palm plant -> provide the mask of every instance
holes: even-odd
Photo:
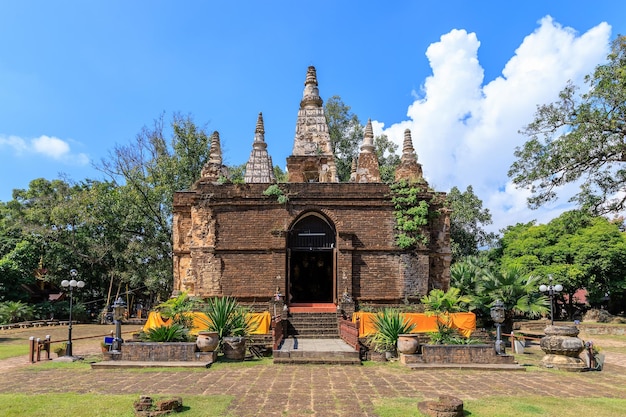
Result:
[[[409,333],[415,328],[415,323],[409,323],[408,319],[402,317],[400,311],[393,308],[387,308],[373,316],[372,323],[376,331],[373,335],[369,337],[369,341],[377,352],[395,352],[399,335]]]
[[[147,331],[142,337],[142,339],[152,342],[184,342],[189,340],[188,329],[185,327],[177,323],[174,323],[169,326],[161,326],[152,328]]]
[[[186,292],[174,297],[173,297],[155,307],[160,311],[161,315],[166,318],[172,319],[172,322],[180,325],[188,329],[192,327],[193,323],[193,317],[191,313],[195,306],[195,302],[188,297]]]
[[[0,303],[0,324],[12,323],[21,321],[28,320],[34,315],[34,308],[31,306],[20,301],[7,301]]]
[[[422,297],[420,301],[424,305],[426,314],[431,315],[435,315],[437,319],[437,332],[431,333],[430,336],[432,344],[443,344],[447,343],[455,337],[455,332],[451,327],[452,321],[450,314],[466,310],[472,298],[465,295],[461,295],[460,289],[451,286],[446,292],[440,289],[432,289],[428,295]]]

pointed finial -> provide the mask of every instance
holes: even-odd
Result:
[[[258,118],[257,121],[255,133],[260,133],[264,134],[265,133],[264,128],[264,124],[262,112],[259,112]]]
[[[300,104],[300,108],[322,107],[323,101],[319,95],[318,84],[316,74],[316,70],[314,66],[309,66],[307,72],[306,78],[304,84],[305,86],[302,99]]]
[[[416,162],[417,160],[417,156],[413,147],[411,133],[410,129],[406,129],[404,132],[403,150],[402,157],[403,158],[407,157],[408,158],[415,158]]]
[[[366,153],[370,153],[374,151],[374,138],[372,125],[371,120],[369,118],[364,132],[364,138],[363,143],[361,147],[361,151]]]
[[[211,143],[209,159],[209,163],[216,164],[222,164],[222,157],[220,141],[219,133],[218,131],[214,131],[211,137]]]

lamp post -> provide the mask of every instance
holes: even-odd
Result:
[[[68,331],[68,340],[66,346],[66,352],[65,356],[69,357],[73,357],[72,348],[72,319],[73,297],[73,288],[83,288],[85,284],[83,281],[77,281],[78,273],[77,269],[71,269],[70,274],[71,280],[63,280],[60,285],[65,288],[69,288],[70,294],[69,320]]]
[[[552,275],[548,275],[549,281],[549,285],[547,286],[543,284],[539,286],[539,290],[544,293],[547,292],[550,298],[550,307],[551,325],[554,325],[554,299],[557,293],[561,292],[563,290],[563,286],[560,284],[552,285]]]
[[[116,329],[116,333],[113,342],[112,347],[112,351],[119,352],[123,340],[121,336],[121,322],[124,317],[126,305],[122,298],[118,297],[115,301],[113,305],[113,316]]]
[[[490,310],[490,315],[496,326],[497,331],[496,336],[495,349],[497,354],[502,354],[501,325],[505,318],[505,312],[504,303],[500,300],[496,300]]]

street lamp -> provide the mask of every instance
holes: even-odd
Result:
[[[112,347],[112,351],[116,352],[120,351],[121,344],[123,343],[123,339],[121,337],[121,322],[124,317],[126,309],[126,305],[122,298],[118,297],[115,301],[113,305],[113,315],[114,321],[116,328],[116,332],[115,337],[113,341]]]
[[[73,289],[77,287],[78,288],[83,288],[85,284],[83,281],[77,281],[78,273],[77,269],[71,269],[70,274],[71,280],[64,280],[61,282],[61,286],[67,288],[69,287],[70,295],[69,319],[68,332],[68,340],[66,346],[66,352],[65,356],[69,357],[73,357],[72,348],[72,319],[73,297]]]
[[[496,331],[497,329],[495,348],[497,354],[502,354],[501,325],[505,319],[505,312],[504,303],[500,300],[496,300],[490,310],[490,315],[496,326]]]
[[[554,299],[557,293],[561,292],[563,290],[563,286],[560,284],[552,285],[552,275],[548,275],[549,281],[549,285],[547,286],[543,284],[539,286],[539,290],[544,293],[547,292],[550,298],[550,305],[551,325],[554,325]]]

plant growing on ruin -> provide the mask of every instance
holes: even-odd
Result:
[[[288,196],[286,196],[281,188],[276,184],[273,184],[263,191],[263,195],[267,196],[276,197],[278,203],[284,204],[288,202],[289,200]]]
[[[423,304],[427,315],[436,316],[437,320],[437,331],[429,334],[431,344],[460,344],[455,339],[459,339],[456,330],[452,328],[452,319],[450,315],[452,313],[463,311],[471,300],[469,296],[463,296],[458,288],[451,287],[445,292],[440,289],[432,289],[428,295],[423,296],[420,300]]]
[[[428,244],[429,240],[428,234],[424,232],[423,227],[427,225],[429,221],[430,207],[428,202],[419,199],[419,195],[421,188],[419,183],[411,183],[405,180],[394,183],[390,186],[391,190],[392,203],[394,204],[394,214],[396,222],[396,244],[403,249],[409,249],[414,247],[418,244]]]
[[[185,342],[189,340],[188,329],[177,323],[174,323],[169,326],[163,326],[155,327],[150,329],[142,335],[142,339],[147,341],[154,342]]]

